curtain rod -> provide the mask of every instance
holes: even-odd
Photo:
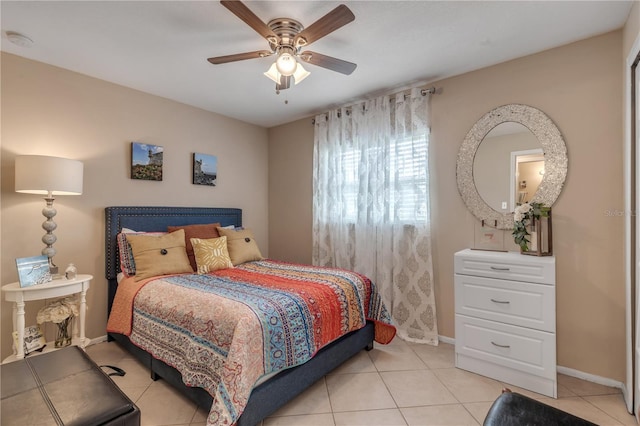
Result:
[[[437,91],[435,87],[431,87],[429,88],[420,90],[420,95],[425,96],[428,94],[437,94]],[[404,95],[405,99],[410,94],[405,93]],[[312,123],[314,126],[315,122],[315,118],[312,119]],[[388,96],[392,97],[394,95],[392,94]],[[344,107],[347,108],[351,108],[351,106],[347,106],[349,107]],[[402,93],[400,92],[399,92],[395,94],[397,95],[398,93]]]

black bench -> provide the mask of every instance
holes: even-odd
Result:
[[[501,395],[494,401],[484,421],[483,426],[553,426],[557,425],[570,426],[598,426],[593,423],[553,407],[520,394],[505,389]]]
[[[0,366],[1,381],[1,393],[0,422],[3,426],[18,425],[47,425],[84,426],[93,425],[126,426],[140,426],[140,411],[135,405],[113,382],[82,350],[75,346],[70,347],[28,358]]]

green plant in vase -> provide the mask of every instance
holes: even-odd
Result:
[[[514,238],[514,242],[519,245],[521,251],[525,252],[529,251],[530,238],[526,238],[530,236],[528,227],[531,226],[532,222],[538,220],[542,217],[549,217],[550,207],[545,206],[541,203],[535,202],[530,203],[525,203],[516,207],[514,213],[514,226],[512,234]]]

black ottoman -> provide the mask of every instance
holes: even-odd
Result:
[[[523,426],[528,425],[533,426],[537,425],[552,426],[556,425],[597,426],[593,423],[520,394],[505,390],[494,402],[487,415],[483,424],[485,426]]]
[[[71,346],[63,349],[27,358],[0,366],[1,390],[0,424],[4,426],[17,425],[64,425],[68,426],[103,425],[136,426],[140,425],[140,411],[135,405],[89,357],[79,347]]]

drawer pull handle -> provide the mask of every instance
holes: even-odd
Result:
[[[504,348],[508,348],[506,349],[510,348],[510,345],[504,345],[498,344],[492,341],[491,340],[492,345],[496,346],[497,347]]]
[[[497,271],[509,271],[510,269],[511,268],[505,267],[499,267],[491,266],[490,269]]]
[[[504,304],[508,304],[511,302],[509,301],[504,301],[498,300],[491,298],[490,300],[495,303]]]

